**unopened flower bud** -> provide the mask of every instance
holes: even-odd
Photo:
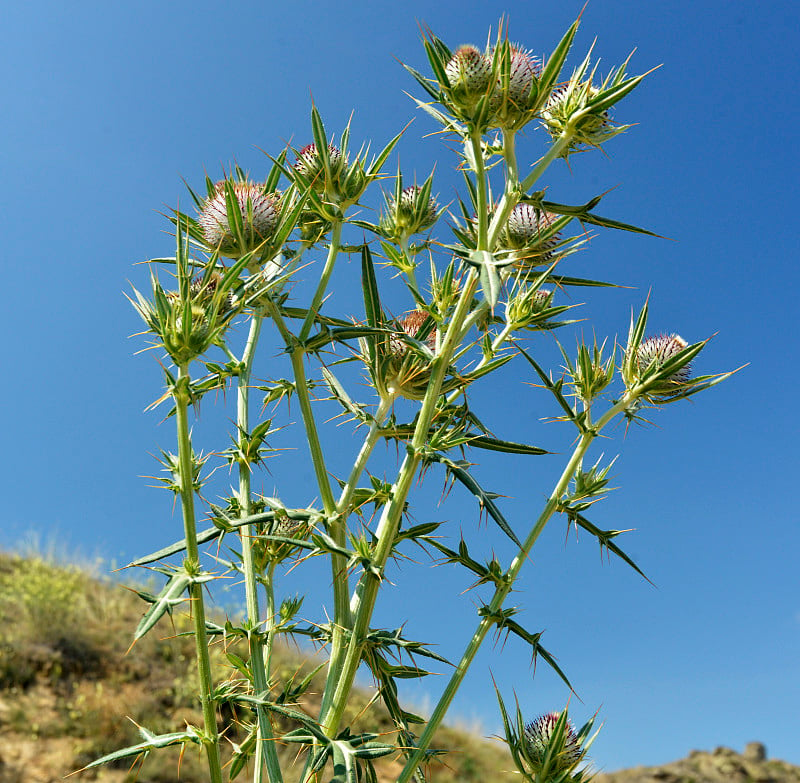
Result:
[[[204,281],[203,277],[199,276],[194,279],[190,286],[190,295],[193,301],[201,305],[208,304],[222,281],[222,276],[215,272],[209,279]],[[228,291],[220,305],[218,314],[223,316],[230,312],[235,306],[237,301],[236,296],[232,291]]]
[[[567,157],[571,152],[586,146],[591,147],[598,147],[605,141],[625,130],[628,126],[617,126],[611,123],[609,111],[588,107],[588,102],[598,94],[599,89],[590,83],[577,81],[569,83],[556,89],[550,97],[542,113],[543,124],[554,140],[568,132],[570,136],[570,143],[560,156]]]
[[[408,313],[396,323],[399,329],[408,336],[416,339],[418,333],[423,324],[429,316],[427,312],[419,309]],[[396,356],[401,357],[406,354],[409,348],[407,343],[401,338],[392,336],[390,339],[390,351]],[[430,350],[435,350],[437,331],[434,327],[424,340],[424,342]]]
[[[550,234],[549,229],[558,216],[538,209],[532,204],[524,202],[516,205],[509,215],[503,234],[503,239],[509,249],[531,251],[526,253],[526,257],[537,263],[543,263],[551,259],[553,250],[558,246],[560,239],[558,233]]]
[[[312,143],[302,148],[298,154],[293,168],[311,182],[315,190],[324,191],[326,184],[326,175],[324,162],[317,149],[316,144]],[[332,144],[328,145],[328,154],[331,178],[336,181],[346,165],[346,161],[339,148]]]
[[[677,334],[663,334],[644,339],[637,348],[636,355],[636,365],[640,375],[653,368],[658,368],[662,366],[670,359],[688,346],[687,342]],[[661,380],[654,387],[648,388],[647,394],[655,396],[669,396],[678,391],[680,386],[689,380],[691,369],[688,363],[666,378]]]
[[[387,199],[387,211],[381,221],[381,226],[387,234],[397,237],[419,233],[433,226],[437,219],[439,206],[435,198],[429,197],[422,204],[422,186],[413,185],[402,189],[399,201],[392,198]]]
[[[468,110],[473,107],[476,101],[488,91],[492,67],[491,59],[475,47],[471,45],[464,45],[458,48],[445,67],[445,73],[450,84],[450,91],[453,99],[459,108]]]
[[[198,218],[206,245],[224,256],[238,258],[258,248],[265,240],[269,239],[277,227],[279,217],[278,194],[265,192],[263,185],[247,181],[236,181],[229,185],[225,180],[216,184],[216,192],[205,201]],[[236,202],[233,209],[238,209],[241,217],[242,230],[240,235],[237,229],[235,216],[228,214],[229,206],[227,196],[230,186]]]
[[[527,104],[535,79],[540,75],[540,65],[531,53],[517,46],[511,46],[510,76],[508,90],[508,96],[511,101],[521,107]]]
[[[314,212],[309,210],[305,210],[300,213],[298,221],[298,227],[300,231],[301,240],[305,242],[314,243],[323,237],[331,229],[332,224]]]
[[[583,753],[574,728],[568,720],[564,724],[563,747],[557,748],[552,748],[553,736],[558,722],[561,717],[560,713],[552,712],[541,716],[526,726],[524,730],[523,739],[528,758],[536,771],[543,766],[550,750],[550,771],[556,773],[568,771],[580,761]]]
[[[388,335],[379,343],[378,360],[373,369],[373,378],[377,389],[382,398],[404,397],[413,400],[424,399],[431,373],[431,357],[406,342],[405,336],[421,341],[431,353],[435,350],[437,333],[436,329],[432,329],[423,339],[418,336],[421,328],[429,316],[427,312],[420,310],[415,310],[408,313],[394,324],[395,334]]]

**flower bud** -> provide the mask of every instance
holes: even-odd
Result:
[[[300,233],[301,240],[312,244],[318,241],[331,230],[332,224],[320,216],[315,212],[309,210],[305,210],[300,213],[298,221],[298,226]]]
[[[548,770],[553,775],[569,771],[581,761],[583,753],[574,728],[567,719],[564,724],[563,741],[555,741],[554,747],[554,736],[557,725],[561,717],[561,713],[553,712],[541,716],[525,727],[522,739],[528,760],[536,773],[545,765],[549,753],[549,760]]]
[[[613,126],[608,110],[594,109],[589,106],[589,101],[599,93],[599,89],[587,81],[571,81],[553,91],[542,113],[543,125],[554,139],[561,137],[565,133],[570,133],[570,142],[560,157],[565,157],[584,146],[598,147],[605,141],[625,130],[628,126]]]
[[[247,181],[222,181],[215,184],[215,193],[204,202],[198,219],[206,245],[224,256],[238,259],[257,248],[269,239],[277,227],[279,218],[278,194],[265,192],[263,185]],[[236,215],[229,214],[229,206],[239,211],[241,232]],[[228,205],[228,192],[233,194],[235,205]]]
[[[552,259],[554,250],[559,244],[560,238],[558,233],[550,233],[550,228],[558,216],[541,210],[529,203],[524,202],[516,205],[510,213],[502,234],[502,240],[509,249],[525,251],[524,256],[529,263],[545,263]]]
[[[287,516],[280,516],[276,515],[275,519],[263,525],[263,532],[269,535],[298,540],[304,540],[310,531],[310,526],[307,521],[292,519]],[[298,547],[289,543],[259,538],[255,538],[254,543],[254,553],[257,559],[267,563],[279,563],[300,551]]]
[[[450,85],[450,94],[457,108],[468,111],[474,107],[476,102],[488,92],[492,67],[491,59],[470,44],[459,47],[445,66],[445,74]]]
[[[423,203],[421,186],[413,185],[402,189],[399,201],[392,197],[387,198],[387,211],[381,220],[381,227],[388,236],[396,237],[407,236],[424,231],[434,225],[438,217],[438,210],[439,206],[435,198],[429,196]]]
[[[321,192],[325,190],[327,182],[324,160],[317,150],[316,144],[312,143],[302,148],[298,154],[293,168],[311,182],[316,191]],[[339,149],[334,144],[329,144],[328,153],[331,181],[336,182],[346,165],[347,161]]]
[[[523,107],[527,105],[535,79],[540,75],[540,65],[531,53],[513,44],[510,48],[510,76],[508,88],[508,98],[519,107]]]
[[[394,324],[397,336],[389,335],[378,344],[378,361],[373,374],[374,380],[379,393],[383,398],[403,396],[408,399],[419,400],[424,398],[431,372],[430,365],[432,357],[421,350],[410,345],[399,335],[404,335],[417,340],[420,329],[429,316],[427,312],[418,309],[408,313]],[[421,342],[429,352],[435,351],[437,330],[433,329]]]
[[[530,325],[543,323],[545,319],[541,319],[541,314],[552,306],[554,291],[545,289],[528,290],[523,286],[515,287],[506,304],[506,322],[516,328],[524,328]]]
[[[688,346],[687,342],[677,334],[662,335],[645,338],[639,345],[636,351],[635,362],[637,373],[641,379],[649,370],[657,369],[663,366],[666,362]],[[673,395],[689,380],[691,369],[689,363],[647,389],[646,395],[660,397]]]
[[[197,304],[194,306],[204,306],[210,303],[217,289],[222,281],[222,276],[215,272],[207,281],[201,276],[196,277],[192,282],[190,286],[190,298]],[[224,317],[232,310],[234,309],[237,303],[237,295],[232,291],[228,291],[219,306],[218,315]]]

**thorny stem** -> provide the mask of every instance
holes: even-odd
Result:
[[[241,527],[242,561],[249,632],[248,640],[250,657],[250,665],[256,696],[268,692],[270,674],[259,632],[261,620],[252,545],[252,538],[256,531],[254,524]],[[239,368],[237,398],[237,420],[238,437],[241,441],[250,437],[249,410],[249,388],[255,351],[259,337],[263,316],[257,309],[252,315],[248,338]],[[256,705],[258,727],[255,751],[254,783],[261,783],[265,764],[270,783],[281,783],[282,776],[269,717],[263,705]],[[239,474],[239,502],[241,519],[251,514],[251,478],[252,466],[240,453]],[[271,640],[268,636],[266,657],[269,661]],[[267,589],[268,597],[273,588],[269,583]],[[272,619],[268,609],[268,623]]]
[[[336,512],[346,527],[346,519],[350,509],[350,504],[360,478],[365,469],[372,452],[382,433],[382,426],[394,402],[395,397],[389,397],[380,400],[379,405],[352,470],[336,504]],[[329,676],[326,680],[326,685],[320,708],[320,715],[328,710],[336,690],[337,678]],[[352,603],[350,607],[352,612]]]
[[[396,481],[392,488],[391,499],[384,508],[376,533],[377,540],[372,560],[373,568],[363,573],[351,602],[354,622],[346,654],[333,698],[326,711],[321,714],[320,725],[328,736],[333,736],[337,730],[346,707],[347,699],[359,665],[364,641],[368,632],[378,590],[382,582],[381,575],[391,555],[405,503],[421,460],[443,381],[460,335],[460,326],[469,311],[479,278],[476,272],[471,270],[465,286],[439,352],[434,359],[430,382],[420,410],[414,434]]]
[[[188,413],[190,378],[187,363],[179,366],[178,379],[173,393],[176,409],[177,434],[180,475],[180,491],[186,546],[186,556],[184,567],[189,574],[198,574],[200,570],[199,551],[196,534],[196,524],[194,504],[193,454],[188,422]],[[208,761],[211,783],[223,783],[215,705],[212,698],[213,684],[211,673],[202,585],[193,581],[188,588],[192,611],[198,670],[201,692],[201,702],[205,732],[204,744]]]
[[[375,545],[371,568],[363,572],[349,606],[354,620],[345,656],[332,699],[320,716],[320,726],[328,736],[334,736],[341,721],[357,670],[360,664],[363,646],[369,627],[384,569],[393,550],[403,510],[421,459],[443,382],[454,353],[462,338],[463,323],[467,319],[479,281],[478,273],[471,268],[440,348],[433,361],[430,381],[418,415],[416,427],[392,491],[391,499],[384,507],[376,533],[377,541]],[[487,250],[488,209],[487,178],[481,148],[481,134],[476,128],[469,133],[477,187],[478,209],[478,250]]]
[[[470,131],[470,142],[475,166],[474,171],[476,179],[478,208],[478,235],[477,250],[489,250],[488,237],[488,211],[487,182],[482,149],[482,137],[479,129],[475,128]]]
[[[340,246],[340,242],[343,223],[341,219],[336,219],[333,224],[328,254],[319,282],[299,335],[300,342],[304,342],[307,338],[323,301],[331,275],[333,271]]]
[[[489,247],[493,249],[498,239],[501,231],[520,196],[526,193],[538,180],[554,160],[558,158],[572,140],[574,135],[571,127],[567,127],[533,169],[518,186],[511,189],[508,186],[493,218],[489,231]],[[509,177],[517,178],[515,154],[513,168],[508,167],[508,157],[506,157],[507,170]],[[509,140],[507,136],[504,141],[507,145]],[[505,148],[503,155],[507,155]],[[513,154],[513,141],[511,151]]]
[[[396,783],[407,783],[422,762],[435,734],[484,639],[493,626],[502,627],[502,607],[522,567],[528,558],[535,543],[549,520],[556,511],[561,500],[590,445],[608,423],[627,408],[638,395],[638,391],[634,389],[625,393],[622,399],[609,409],[598,421],[594,428],[584,431],[579,442],[547,501],[540,515],[508,569],[496,586],[494,595],[489,605],[481,609],[481,619],[433,712],[419,741],[398,778]]]
[[[344,547],[346,543],[346,525],[336,512],[336,507],[324,459],[311,403],[304,365],[304,352],[301,346],[295,346],[290,354],[295,380],[296,391],[306,432],[307,440],[320,492],[329,533],[338,546]],[[328,665],[328,680],[337,680],[340,669],[345,644],[345,633],[352,625],[349,597],[349,582],[346,557],[338,553],[331,553],[333,598],[334,602],[334,620],[332,624],[331,652]]]

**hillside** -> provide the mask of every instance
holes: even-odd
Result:
[[[78,568],[56,567],[37,557],[25,558],[0,553],[0,783],[54,783],[100,756],[140,740],[134,720],[157,734],[181,729],[185,722],[201,723],[197,707],[192,637],[178,635],[188,626],[176,612],[172,626],[165,622],[128,652],[131,637],[144,605],[135,594]],[[753,742],[740,754],[724,746],[711,752],[692,751],[686,759],[655,767],[640,767],[596,776],[593,783],[800,783],[800,767],[767,758],[764,746]],[[503,745],[454,728],[444,728],[437,737],[437,747],[449,749],[446,762],[430,771],[430,783],[503,783],[520,780]],[[69,780],[107,783],[207,783],[207,769],[196,752],[188,750],[181,761],[177,749],[157,752],[129,771],[128,765],[76,773]],[[371,694],[361,690],[351,702],[348,719],[358,728],[391,732],[391,720],[379,706],[369,704]],[[284,647],[275,654],[282,678],[310,671],[318,662]],[[236,720],[248,716],[225,714],[221,726],[232,743],[243,739]],[[212,649],[217,680],[232,676],[219,644]],[[388,781],[399,768],[391,759],[379,767],[381,779]],[[302,706],[314,711],[321,683],[319,679]]]
[[[711,752],[691,751],[687,758],[664,765],[651,767],[639,767],[596,776],[593,783],[800,783],[800,768],[782,761],[769,759],[763,743],[753,742],[747,745],[741,754],[728,747],[719,747]]]
[[[134,721],[158,734],[182,729],[185,722],[203,723],[197,706],[192,636],[176,636],[189,625],[176,611],[172,626],[165,621],[126,653],[145,604],[136,595],[113,582],[101,580],[80,569],[53,566],[42,559],[0,554],[0,783],[52,783],[99,757],[140,740]],[[493,781],[502,783],[519,777],[498,771],[513,768],[503,744],[479,738],[463,731],[445,727],[437,738],[437,746],[450,749],[446,762],[431,771],[434,783]],[[195,751],[188,749],[180,762],[177,748],[153,753],[139,768],[129,772],[129,764],[74,774],[72,781],[94,780],[98,783],[196,783],[207,780],[207,769]],[[346,719],[360,729],[391,731],[389,716],[377,705],[368,706],[369,692],[357,692]],[[284,647],[275,653],[283,678],[310,670],[318,663]],[[224,735],[233,742],[244,739],[236,719],[248,716],[222,715]],[[220,645],[212,647],[217,681],[232,676]],[[321,680],[312,686],[304,706],[313,711]],[[389,758],[379,770],[386,779],[400,767]]]

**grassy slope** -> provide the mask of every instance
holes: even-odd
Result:
[[[186,721],[200,726],[192,637],[175,636],[189,625],[176,613],[172,626],[164,622],[125,654],[144,606],[136,596],[115,584],[98,580],[82,569],[54,566],[37,557],[25,558],[0,554],[0,783],[46,783],[56,780],[100,756],[140,740],[133,720],[156,733],[180,730]],[[445,762],[430,771],[434,783],[512,780],[511,763],[503,746],[454,729],[442,729],[436,745],[450,750]],[[189,748],[180,763],[177,749],[166,749],[147,757],[137,775],[125,764],[115,769],[79,773],[70,779],[116,783],[137,780],[141,783],[175,783],[207,780],[203,764],[196,751]],[[369,693],[355,693],[348,717],[358,729],[391,732],[391,721],[380,706],[368,706]],[[312,662],[285,648],[276,655],[282,681],[297,671],[310,670]],[[228,714],[221,716],[226,735],[232,742],[243,739],[237,720],[249,716]],[[213,650],[217,681],[233,675],[218,644]],[[321,683],[315,681],[303,706],[313,711]],[[398,767],[390,758],[381,768],[381,776],[387,780]]]

